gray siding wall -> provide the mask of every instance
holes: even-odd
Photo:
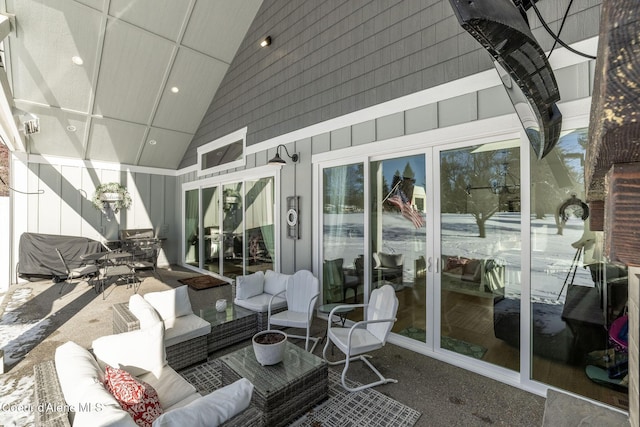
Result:
[[[473,38],[461,29],[447,0],[292,0],[265,0],[237,53],[180,166],[184,167],[196,164],[196,147],[248,125],[247,144],[252,145],[279,135],[412,93],[480,72],[492,67],[490,57]],[[600,7],[601,0],[582,0],[573,3],[561,34],[563,41],[570,43],[598,35]],[[544,0],[537,5],[550,27],[557,32],[570,0]],[[544,50],[551,49],[553,42],[533,12],[529,11],[530,25]],[[371,142],[371,130],[364,125],[351,135],[359,143]],[[267,34],[272,37],[272,46],[262,49],[258,47],[258,41]]]

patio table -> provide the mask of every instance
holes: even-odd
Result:
[[[283,362],[269,366],[263,366],[257,362],[252,344],[229,354],[221,357],[222,379],[223,385],[227,385],[243,377],[251,381],[255,387],[252,397],[252,404],[262,411],[264,425],[271,426],[282,426],[287,425],[310,409],[315,405],[328,397],[328,365],[324,360],[287,341],[285,345]]]
[[[207,347],[209,353],[236,343],[251,338],[257,331],[257,313],[253,311],[245,309],[234,304],[229,304],[224,312],[219,312],[213,307],[199,310],[199,316],[211,324],[211,331],[207,338]]]

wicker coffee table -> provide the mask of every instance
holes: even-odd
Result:
[[[224,312],[217,312],[215,308],[200,309],[199,316],[211,324],[211,331],[207,338],[207,348],[209,353],[236,343],[251,338],[257,331],[257,316],[256,312],[242,308],[231,303]]]
[[[258,363],[255,357],[252,344],[227,355],[221,357],[222,382],[225,386],[243,377],[249,379],[254,385],[252,404],[263,412],[263,421],[265,426],[282,426],[287,425],[323,400],[328,397],[328,372],[327,363],[322,359],[287,341],[283,361],[275,365],[269,366],[263,366]]]

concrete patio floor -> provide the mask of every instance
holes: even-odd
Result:
[[[56,347],[71,339],[88,349],[96,337],[112,334],[112,304],[127,301],[134,289],[125,285],[109,286],[103,296],[95,293],[92,287],[83,282],[66,286],[60,295],[61,284],[54,284],[49,280],[11,285],[0,306],[0,341],[5,343],[5,373],[0,376],[0,394],[5,405],[31,404],[33,365],[52,358]],[[537,426],[542,425],[545,402],[544,398],[388,343],[383,349],[374,353],[373,363],[383,374],[398,379],[399,383],[377,386],[377,390],[421,412],[417,426],[480,426],[484,425]],[[149,272],[142,272],[139,294],[168,289],[181,285],[177,279],[198,275],[194,272],[178,267],[158,270],[157,279]],[[212,304],[219,298],[231,299],[231,285],[198,291],[189,290],[194,312]],[[0,410],[0,425],[29,425],[29,416],[16,410]],[[370,382],[372,374],[358,362],[349,370],[349,378],[362,382]],[[327,321],[315,319],[313,329],[314,336],[322,336]],[[211,354],[214,358],[249,343],[243,342]],[[323,346],[319,345],[314,354],[321,356]]]

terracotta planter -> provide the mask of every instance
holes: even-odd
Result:
[[[277,330],[265,330],[254,335],[252,341],[256,359],[262,366],[274,365],[282,361],[284,354],[285,344],[287,340],[287,336],[284,332]],[[260,343],[265,340],[274,342],[266,343]]]

